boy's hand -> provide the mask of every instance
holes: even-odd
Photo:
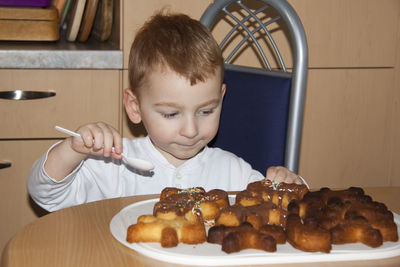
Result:
[[[266,178],[276,182],[294,183],[299,184],[303,184],[302,180],[299,177],[299,176],[282,166],[273,166],[269,167],[266,173]]]
[[[105,157],[111,157],[109,156],[119,159],[123,156],[119,155],[122,153],[122,138],[118,131],[111,126],[102,122],[95,123],[91,123],[80,127],[77,131],[82,137],[82,138],[71,137],[71,148],[75,151],[79,153],[97,155],[102,155]],[[112,147],[114,147],[114,152],[112,151]]]
[[[122,139],[119,133],[114,128],[107,124],[100,122],[98,123],[91,123],[80,127],[77,131],[81,136],[83,138],[75,137],[69,137],[59,144],[51,149],[48,154],[47,160],[45,161],[44,168],[49,176],[58,181],[64,178],[72,172],[81,161],[85,159],[88,154],[97,155],[102,155],[105,157],[111,156],[117,159],[123,158],[121,155],[122,151]],[[114,146],[115,152],[111,151]]]

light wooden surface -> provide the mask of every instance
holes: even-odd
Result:
[[[309,70],[299,171],[313,186],[317,187],[322,185],[337,186],[345,185],[378,186],[400,185],[400,123],[400,52],[400,29],[399,25],[400,13],[400,0],[287,0],[293,5],[303,24],[306,32],[309,50]],[[123,0],[123,47],[124,55],[123,88],[128,87],[126,71],[130,46],[135,32],[150,15],[166,5],[172,12],[184,12],[198,19],[212,0],[152,0],[146,2]],[[279,46],[288,66],[292,67],[292,57],[288,45],[283,44],[287,39],[287,33],[278,30],[271,33]],[[135,127],[123,115],[123,135],[131,138],[139,136],[145,133],[143,126]],[[257,59],[248,48],[235,63],[253,66],[259,66]],[[226,22],[221,21],[213,28],[213,34],[217,40],[222,40],[222,34],[228,27]]]
[[[0,40],[13,41],[55,41],[59,39],[58,11],[54,8],[30,8],[0,7]]]
[[[20,101],[0,99],[0,163],[11,162],[11,167],[0,169],[0,252],[14,234],[43,214],[42,210],[32,203],[26,190],[26,180],[32,164],[47,150],[49,146],[65,136],[54,130],[54,125],[61,125],[70,129],[74,129],[87,122],[104,121],[121,131],[121,79],[122,75],[120,70],[56,69],[0,69],[0,91],[12,91],[16,90],[35,91],[51,91],[56,92],[56,96],[50,98]],[[4,25],[9,22],[3,18],[19,17],[29,19],[18,21],[23,29],[33,35],[38,29],[26,28],[27,22],[45,24],[51,23],[55,24],[55,33],[59,33],[57,14],[41,8],[0,8],[0,30],[9,31],[13,34],[19,34],[14,29]],[[26,51],[41,54],[43,49],[53,50],[60,47],[53,43],[29,44],[15,42],[4,45],[1,49],[31,49],[37,51]],[[114,12],[113,31],[110,42],[119,44],[121,35],[120,10],[120,0],[116,0],[114,4]],[[93,49],[96,44],[92,43],[87,49]],[[59,60],[68,60],[68,57],[61,56]],[[99,45],[99,50],[109,46]],[[78,49],[84,49],[86,45],[81,45]],[[19,62],[21,58],[16,57],[14,61]],[[58,51],[67,54],[71,51]],[[5,55],[9,51],[2,51]]]
[[[32,222],[40,216],[44,214],[43,210],[36,205],[30,198],[27,192],[26,185],[26,179],[33,162],[45,152],[48,147],[58,140],[10,140],[8,141],[0,141],[0,163],[9,162],[11,166],[0,170],[0,193],[1,197],[0,206],[0,212],[1,216],[0,223],[0,251],[2,251],[8,240],[26,225]]]
[[[54,143],[65,136],[54,130],[55,124],[71,129],[75,129],[86,122],[105,121],[120,130],[120,71],[114,70],[0,70],[0,91],[24,90],[29,91],[56,91],[56,96],[50,98],[20,101],[0,99],[0,115],[1,119],[0,142],[0,163],[11,162],[11,167],[0,169],[0,212],[1,216],[0,225],[0,250],[2,250],[6,243],[16,232],[39,216],[42,212],[30,199],[26,189],[26,179],[33,163]]]
[[[288,0],[300,17],[306,32],[309,48],[309,63],[311,68],[364,67],[391,67],[395,65],[396,39],[396,24],[398,26],[400,2],[396,0],[334,0]],[[212,0],[164,0],[136,1],[124,0],[124,67],[127,68],[129,51],[136,30],[155,12],[165,7],[172,12],[183,12],[198,20]],[[289,62],[288,67],[292,66],[292,58],[286,38],[285,34],[281,30],[271,33],[278,44],[284,44],[280,50]],[[238,58],[237,64],[258,66],[257,60],[253,55],[252,51],[248,51]],[[217,40],[221,40],[226,33],[227,23],[221,20],[213,29],[213,34]]]
[[[293,6],[301,19],[305,29],[309,46],[309,63],[311,68],[330,68],[393,67],[395,63],[396,43],[396,31],[399,19],[400,2],[396,0],[337,0],[333,1],[329,0],[288,0]]]
[[[124,4],[122,16],[123,16],[123,40],[124,62],[124,69],[127,69],[128,65],[129,53],[136,31],[153,15],[158,11],[164,10],[174,12],[181,12],[189,15],[195,19],[199,19],[208,6],[214,0],[160,0],[140,1],[124,0]]]
[[[0,91],[22,90],[27,91],[49,91],[56,92],[56,96],[48,98],[22,101],[8,100],[1,99],[0,114],[2,125],[8,125],[0,130],[0,139],[66,137],[58,133],[53,129],[56,124],[67,128],[74,129],[88,122],[105,121],[119,130],[119,122],[121,97],[120,92],[120,75],[118,70],[4,70],[0,70]]]
[[[7,7],[4,6],[0,7],[0,18],[2,19],[19,20],[45,20],[49,21],[58,20],[58,14],[56,9],[54,8],[48,8],[26,7]]]
[[[326,185],[333,187],[361,186],[400,185],[399,176],[394,176],[394,169],[397,164],[391,164],[393,157],[392,151],[393,129],[397,123],[388,119],[393,117],[392,105],[394,100],[393,95],[399,90],[394,86],[395,71],[389,67],[380,69],[331,69],[327,70],[313,69],[309,70],[307,94],[300,159],[300,173],[314,189]]]
[[[396,44],[396,48],[397,54],[396,52],[395,79],[395,85],[394,85],[392,98],[393,103],[390,108],[391,108],[391,117],[389,117],[389,120],[393,125],[391,129],[392,135],[388,141],[391,147],[390,156],[391,154],[390,163],[391,175],[399,174],[397,177],[400,177],[400,166],[399,161],[400,163],[400,123],[398,123],[400,120],[400,89],[399,91],[400,85],[400,27],[397,27],[396,37],[397,35]],[[400,184],[400,178],[397,182],[397,185]]]
[[[27,226],[14,237],[3,252],[2,267],[33,266],[94,266],[98,267],[103,266],[182,266],[158,261],[144,256],[122,245],[112,237],[109,228],[111,218],[124,207],[135,202],[156,197],[154,194],[149,196],[137,196],[100,201],[61,210],[45,216]],[[399,193],[400,187],[382,187],[378,188],[365,188],[366,193],[371,195],[375,200],[386,203],[388,207],[396,213],[400,213],[400,197]],[[400,266],[400,257],[369,261],[332,262],[323,262],[324,266]],[[322,263],[303,263],[295,266],[320,266]]]

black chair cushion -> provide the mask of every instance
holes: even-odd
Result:
[[[214,140],[210,143],[210,146],[219,147],[223,149],[234,153],[251,164],[253,168],[264,174],[269,166],[284,165],[285,145],[291,82],[290,78],[275,77],[270,75],[258,74],[233,70],[225,70],[225,82],[227,87],[222,109],[220,127],[217,135]]]

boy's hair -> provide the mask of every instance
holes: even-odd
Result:
[[[182,14],[166,14],[158,13],[148,20],[138,32],[131,47],[129,62],[129,80],[131,90],[135,91],[141,86],[146,74],[154,68],[159,67],[167,67],[178,74],[188,79],[192,86],[200,81],[203,82],[209,77],[215,74],[219,67],[221,70],[221,76],[223,76],[224,66],[222,54],[218,45],[208,29],[198,21],[190,18],[189,16]]]

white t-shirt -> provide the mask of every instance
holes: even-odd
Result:
[[[110,198],[149,194],[158,194],[166,187],[188,188],[193,187],[202,187],[207,191],[214,189],[222,189],[228,191],[237,191],[244,190],[248,183],[260,180],[265,178],[259,171],[253,170],[249,164],[232,153],[216,148],[205,147],[198,155],[177,167],[169,163],[153,145],[149,137],[132,139],[123,139],[124,153],[129,157],[133,157],[151,161],[155,166],[153,174],[135,172],[120,161],[113,158],[107,158],[90,156],[86,159],[69,175],[60,181],[56,181],[45,172],[44,166],[48,153],[56,144],[51,147],[41,158],[36,161],[31,170],[27,182],[28,190],[34,201],[46,210],[52,211],[88,202]]]

